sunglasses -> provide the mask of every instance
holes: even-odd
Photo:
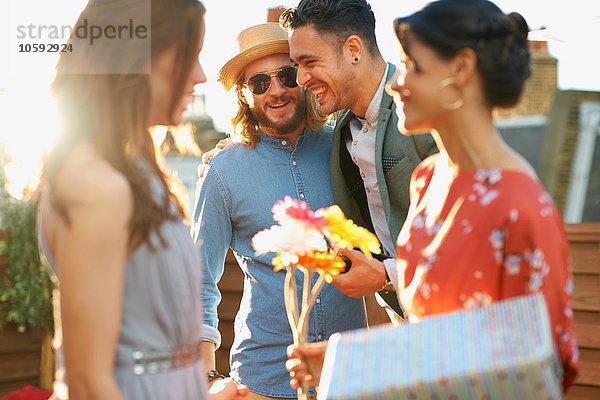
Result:
[[[297,80],[297,68],[291,66],[287,66],[280,69],[275,70],[262,73],[256,74],[249,78],[245,85],[246,85],[251,92],[255,95],[260,95],[266,93],[269,89],[271,85],[272,77],[276,76],[282,85],[288,88],[294,88],[298,86]]]

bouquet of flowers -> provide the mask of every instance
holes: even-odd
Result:
[[[336,205],[311,211],[307,203],[286,196],[283,200],[276,203],[272,209],[274,220],[278,222],[268,229],[258,232],[253,238],[252,242],[257,255],[273,252],[277,254],[272,261],[275,271],[286,270],[284,293],[284,299],[287,316],[293,336],[293,344],[297,346],[307,342],[310,311],[325,282],[331,283],[332,277],[339,274],[345,270],[345,262],[339,254],[340,249],[348,249],[359,248],[367,257],[381,252],[380,244],[375,235],[346,218],[340,208]],[[302,298],[300,311],[298,305],[298,297],[295,270],[303,272]],[[298,388],[298,399],[306,399],[307,387]],[[311,275],[318,272],[319,277],[311,289]]]

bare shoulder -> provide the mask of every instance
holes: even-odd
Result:
[[[119,234],[127,229],[133,211],[133,197],[129,183],[123,175],[95,153],[92,148],[86,145],[77,145],[65,158],[51,188],[44,189],[40,202],[41,224],[48,248],[54,259],[60,262],[59,257],[62,253],[57,247],[83,239],[87,233],[113,238],[120,238]],[[74,238],[62,241],[70,234],[75,234]]]
[[[539,179],[535,170],[532,166],[524,157],[514,150],[510,149],[507,155],[502,162],[502,169],[511,170],[517,171],[529,176],[534,179],[539,180]]]
[[[67,206],[84,205],[98,205],[103,204],[109,207],[117,205],[126,206],[132,202],[132,195],[131,188],[125,176],[115,169],[106,161],[98,156],[96,152],[89,146],[80,143],[67,155],[61,168],[57,175],[53,190],[53,196]]]

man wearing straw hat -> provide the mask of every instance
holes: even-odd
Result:
[[[271,206],[287,195],[307,202],[313,210],[334,204],[331,188],[329,158],[331,149],[332,129],[319,114],[315,98],[296,84],[296,67],[290,62],[287,34],[277,23],[266,23],[246,29],[238,36],[239,52],[220,69],[219,79],[227,90],[234,88],[239,108],[232,120],[237,141],[210,160],[209,167],[198,183],[194,216],[193,236],[204,262],[203,300],[204,304],[204,354],[208,369],[215,369],[214,354],[221,341],[218,325],[217,307],[222,297],[217,286],[224,270],[224,260],[229,247],[233,250],[244,276],[244,292],[235,323],[235,336],[230,355],[231,375],[235,380],[248,386],[251,392],[249,399],[281,398],[295,398],[298,393],[289,386],[289,376],[285,367],[287,346],[293,342],[283,302],[284,272],[274,273],[270,255],[256,256],[250,242],[254,234],[273,225]],[[332,285],[325,285],[310,315],[309,342],[326,340],[332,333],[367,326],[363,300],[349,298]],[[208,377],[219,376],[213,371]]]

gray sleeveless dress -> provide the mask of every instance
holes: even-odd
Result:
[[[169,353],[171,349],[182,346],[199,349],[201,339],[202,311],[200,294],[201,272],[200,258],[193,244],[188,228],[180,221],[166,221],[161,227],[161,232],[167,243],[167,248],[162,247],[156,232],[150,236],[156,250],[153,254],[147,244],[142,245],[127,259],[120,336],[116,351],[115,378],[126,399],[141,400],[151,399],[164,400],[207,399],[206,374],[202,360],[195,358],[193,362],[175,368],[165,367],[163,356],[162,366],[146,364],[142,369],[133,358],[140,354]],[[60,279],[55,279],[56,287],[54,293],[56,372],[54,388],[54,399],[67,399],[67,381],[62,353],[62,335],[60,319]],[[55,274],[54,278],[60,278],[60,266],[53,263],[44,241],[42,229],[38,229],[41,247]]]

